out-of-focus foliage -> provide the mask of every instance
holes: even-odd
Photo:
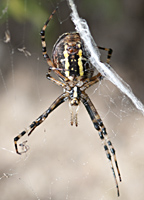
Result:
[[[5,0],[1,0],[1,13],[4,13],[8,6],[8,12],[9,18],[11,18],[16,21],[20,23],[26,20],[32,23],[37,26],[39,26],[41,23],[41,19],[46,19],[49,15],[48,10],[43,6],[39,3],[35,3],[37,2],[34,0],[11,0],[7,1]],[[4,18],[6,19],[5,16]]]
[[[21,22],[25,20],[27,20],[36,25],[38,25],[41,23],[41,19],[43,19],[47,18],[49,14],[49,9],[48,11],[45,5],[47,4],[42,3],[39,1],[33,0],[1,0],[0,6],[1,10],[1,13],[3,13],[8,5],[8,11],[9,17],[10,17],[19,22]],[[80,1],[76,1],[85,11],[88,14],[100,11],[104,18],[110,17],[112,21],[113,18],[115,16],[119,17],[117,16],[121,15],[121,5],[120,1],[114,0],[104,1],[106,0],[89,0],[89,4],[87,0],[83,0],[81,5]],[[56,7],[57,3],[61,3],[58,5],[60,5],[64,2],[58,1],[55,4]]]

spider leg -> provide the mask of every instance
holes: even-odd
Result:
[[[45,23],[41,31],[40,35],[41,35],[42,49],[44,58],[46,58],[49,65],[51,66],[52,65],[53,67],[53,64],[48,55],[46,48],[45,35],[45,31],[47,27],[48,24],[52,18],[55,13],[57,9],[57,7],[52,13],[48,19]]]
[[[62,88],[66,87],[66,84],[54,78],[50,75],[50,71],[49,69],[47,75],[46,73],[46,78],[54,83],[59,86],[64,87]]]
[[[90,78],[84,79],[86,80],[82,83],[84,83],[82,87],[81,86],[82,91],[83,91],[90,87],[96,83],[102,80],[104,77],[101,73],[98,73],[97,75]],[[107,59],[106,63],[109,64],[110,60],[113,50],[110,48],[106,48],[98,46],[99,49],[103,50],[108,51]]]
[[[55,67],[49,56],[47,52],[45,37],[45,31],[50,20],[51,20],[57,9],[57,7],[52,13],[48,19],[45,23],[40,33],[41,37],[42,48],[43,56],[46,60],[48,65],[49,65],[49,71],[53,70],[55,73],[56,74],[64,81],[66,81],[64,82],[68,81],[68,78],[63,75],[62,75],[60,71],[58,71],[59,69]]]
[[[90,78],[88,78],[82,83],[84,83],[81,88],[81,91],[85,91],[85,90],[93,85],[98,82],[102,80],[103,79],[103,75],[102,77],[101,73],[98,73],[97,75]]]
[[[98,131],[100,138],[102,141],[106,155],[111,164],[111,168],[113,173],[114,178],[117,190],[118,197],[119,195],[119,189],[117,179],[116,177],[114,168],[112,159],[111,158],[112,155],[113,157],[117,171],[119,178],[120,182],[121,181],[121,177],[117,161],[116,157],[115,150],[110,140],[108,139],[107,138],[107,134],[106,129],[99,115],[90,99],[86,93],[84,93],[82,94],[82,98],[81,100],[89,114],[95,128]]]
[[[18,151],[18,147],[17,143],[20,138],[26,134],[28,134],[28,136],[32,133],[34,129],[38,126],[48,117],[50,113],[60,105],[67,100],[68,96],[68,93],[64,93],[58,97],[47,110],[34,121],[33,121],[27,129],[23,131],[18,135],[14,138],[14,143],[16,151],[16,153],[20,154],[26,152],[26,150],[22,152],[20,152]]]
[[[110,48],[106,48],[98,46],[99,49],[103,50],[108,51],[107,59],[106,63],[110,64],[109,63],[112,55],[113,50]]]

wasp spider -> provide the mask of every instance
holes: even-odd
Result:
[[[43,56],[46,61],[48,65],[48,71],[46,75],[47,79],[53,82],[57,85],[63,87],[64,91],[51,105],[47,110],[34,121],[30,125],[26,130],[22,131],[19,135],[14,138],[14,142],[16,151],[19,154],[26,152],[28,149],[26,145],[20,144],[23,148],[25,147],[24,151],[19,152],[17,143],[20,138],[26,134],[30,135],[34,130],[38,126],[48,117],[51,112],[67,100],[69,101],[69,105],[71,116],[70,122],[72,126],[74,124],[78,127],[78,122],[77,118],[78,110],[80,102],[82,102],[86,109],[91,119],[95,129],[98,131],[99,136],[101,140],[108,159],[110,161],[111,167],[115,181],[118,197],[119,195],[119,189],[113,163],[114,163],[120,180],[121,182],[121,177],[116,157],[115,150],[113,146],[111,141],[108,139],[108,135],[105,127],[96,109],[90,99],[85,90],[105,78],[99,73],[94,76],[95,68],[90,64],[87,52],[84,46],[84,43],[80,37],[79,32],[68,32],[61,35],[56,42],[53,48],[52,59],[50,59],[46,49],[45,35],[45,31],[48,24],[54,14],[56,11],[55,9],[49,18],[44,25],[41,31],[41,36],[42,48]],[[105,62],[109,63],[112,53],[112,49],[108,48],[98,47],[100,49],[104,50],[108,52],[107,61]],[[60,78],[58,80],[51,76],[51,72],[53,72]],[[76,108],[74,113],[73,108]]]

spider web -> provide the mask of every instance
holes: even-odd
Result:
[[[81,104],[78,117],[79,124],[78,128],[70,126],[70,114],[67,102],[54,111],[43,124],[34,131],[31,136],[22,138],[21,142],[28,140],[26,144],[30,148],[28,152],[20,156],[15,153],[13,138],[17,135],[34,120],[47,109],[50,104],[62,93],[62,89],[49,82],[45,77],[47,66],[42,56],[40,38],[39,34],[44,22],[59,3],[59,8],[49,25],[46,35],[49,55],[51,53],[52,47],[58,37],[64,32],[71,31],[75,29],[70,16],[71,11],[66,1],[39,0],[35,1],[20,0],[19,3],[15,0],[12,1],[9,0],[0,2],[0,58],[1,62],[0,71],[0,88],[1,100],[0,109],[1,113],[0,126],[0,155],[1,159],[0,176],[0,195],[2,200],[9,199],[58,199],[79,200],[91,199],[106,200],[117,199],[115,185],[109,163],[107,159],[97,132],[95,131],[87,113]],[[90,97],[98,111],[107,129],[110,138],[115,148],[120,169],[122,176],[122,183],[119,183],[120,191],[120,195],[119,199],[132,200],[138,198],[142,200],[143,196],[144,175],[143,170],[144,166],[143,155],[143,141],[144,137],[143,116],[135,107],[129,98],[107,80],[103,80],[102,82],[94,86],[87,91]],[[79,12],[83,18],[87,20],[93,36],[96,41],[100,46],[109,47],[115,50],[110,63],[117,73],[130,85],[137,97],[143,101],[144,97],[143,90],[143,65],[142,46],[144,42],[142,38],[143,33],[141,18],[136,18],[137,12],[140,13],[140,6],[138,2],[132,1],[131,7],[123,3],[116,5],[112,0],[109,2],[110,6],[104,1],[88,1],[75,1]],[[104,63],[107,53],[101,51],[101,58]],[[129,10],[129,22],[128,20],[124,8]],[[120,12],[113,12],[117,5],[119,8]],[[138,36],[134,29],[141,30]],[[91,15],[88,13],[93,8]],[[109,16],[110,10],[113,16]],[[112,11],[112,6],[115,6]],[[17,9],[13,10],[15,6]]]

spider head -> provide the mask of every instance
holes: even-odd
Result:
[[[75,106],[79,105],[81,92],[79,87],[75,86],[70,90],[70,96],[69,94],[70,100],[70,105],[72,106],[76,105]]]
[[[81,92],[79,87],[78,86],[74,86],[74,88],[73,86],[69,92],[69,98],[70,102],[69,100],[69,105],[71,116],[71,121],[70,119],[71,125],[75,124],[75,126],[78,126],[78,121],[77,117],[78,113],[80,100]]]
[[[73,98],[70,102],[71,106],[75,105],[75,106],[79,105],[79,100],[77,98]]]

